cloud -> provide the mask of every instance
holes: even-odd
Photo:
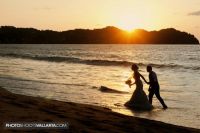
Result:
[[[196,16],[200,16],[200,11],[194,11],[196,12],[192,12],[187,15],[189,15],[192,16],[190,15]]]

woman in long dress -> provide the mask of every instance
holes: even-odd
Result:
[[[128,84],[130,88],[132,86],[130,85],[136,84],[136,88],[131,98],[128,102],[125,103],[125,106],[133,109],[140,110],[150,110],[154,107],[149,103],[146,93],[143,90],[143,84],[140,78],[140,77],[146,82],[147,82],[144,77],[140,74],[138,70],[140,68],[135,64],[133,64],[131,69],[132,69],[134,73],[133,72],[133,77],[135,81],[134,84],[133,82],[132,84],[130,79],[126,81],[126,84]]]

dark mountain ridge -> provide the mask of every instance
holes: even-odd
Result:
[[[32,28],[18,28],[11,26],[1,26],[0,29],[0,44],[199,44],[199,42],[197,38],[193,35],[186,32],[182,32],[172,28],[163,29],[158,31],[147,31],[143,29],[137,29],[130,33],[128,32],[112,26],[110,26],[100,29],[95,29],[91,30],[89,29],[77,29],[65,31],[57,32],[59,31],[45,30],[39,30]]]

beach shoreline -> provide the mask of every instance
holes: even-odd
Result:
[[[117,133],[117,132],[121,133],[125,132],[152,133],[156,133],[160,132],[165,133],[200,133],[200,129],[191,128],[169,124],[162,122],[129,116],[128,116],[114,112],[113,113],[110,109],[96,106],[76,103],[68,102],[64,102],[48,99],[37,97],[26,96],[18,94],[14,94],[8,91],[3,88],[0,88],[0,102],[1,126],[0,131],[5,133],[10,132],[40,132],[40,130],[29,130],[17,129],[19,130],[9,129],[5,128],[5,123],[8,122],[66,122],[69,124],[69,128],[60,130],[52,129],[44,129],[41,131],[50,132],[90,132],[94,133],[99,132],[113,132]]]

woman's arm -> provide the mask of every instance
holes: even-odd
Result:
[[[129,83],[129,88],[131,88],[131,86],[135,84],[135,82],[130,84]]]
[[[133,84],[131,79],[133,78],[133,75],[131,75],[125,82],[129,87],[130,89],[132,85],[136,83],[134,82]]]

